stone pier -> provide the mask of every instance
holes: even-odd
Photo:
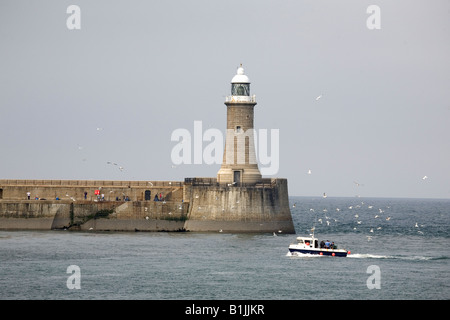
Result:
[[[217,182],[216,178],[187,178],[184,182],[176,181],[103,181],[71,180],[0,180],[0,230],[47,230],[58,229],[112,231],[182,231],[205,232],[272,232],[295,233],[288,202],[287,179],[262,179],[260,183],[248,185],[225,184]],[[30,201],[26,194],[30,192]]]

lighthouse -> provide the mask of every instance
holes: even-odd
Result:
[[[227,107],[227,132],[222,164],[217,176],[218,183],[225,183],[237,186],[245,184],[255,184],[261,181],[262,177],[257,162],[255,150],[255,143],[254,139],[255,135],[254,124],[254,107],[257,105],[255,95],[250,95],[250,81],[241,64],[231,81],[231,95],[226,97],[225,104]]]

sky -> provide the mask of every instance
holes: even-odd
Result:
[[[182,0],[162,1],[44,1],[0,0],[0,179],[161,180],[183,181],[185,177],[215,177],[221,163],[173,164],[172,151],[179,142],[171,140],[172,132],[185,128],[195,140],[194,123],[201,123],[201,132],[211,129],[226,130],[226,114],[225,97],[230,95],[230,82],[241,62],[251,82],[251,93],[256,95],[255,130],[278,130],[279,138],[267,148],[279,157],[278,170],[267,177],[288,178],[289,196],[373,197],[450,198],[450,2],[446,0],[427,1],[335,0],[325,1],[241,1]],[[81,13],[68,10],[71,5],[77,5]],[[200,148],[204,149],[210,142],[203,141]],[[367,10],[376,4],[377,10]]]

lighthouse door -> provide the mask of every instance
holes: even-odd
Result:
[[[241,182],[241,171],[234,171],[233,174],[233,182],[236,184],[240,184]]]
[[[145,200],[147,201],[151,200],[151,192],[150,190],[146,190],[145,193]]]

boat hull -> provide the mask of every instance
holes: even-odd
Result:
[[[344,250],[323,249],[311,249],[301,248],[289,247],[290,254],[294,253],[307,254],[317,255],[330,256],[343,257],[347,257],[348,252]]]

